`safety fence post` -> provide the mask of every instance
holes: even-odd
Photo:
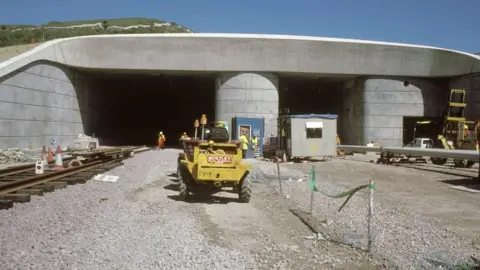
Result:
[[[309,211],[310,215],[313,215],[314,194],[315,192],[316,182],[315,167],[316,166],[312,166],[309,176],[310,178],[310,209]]]
[[[277,163],[276,161],[277,169],[277,175],[279,183],[279,191],[282,196],[283,194],[283,190],[281,178],[280,167],[280,160],[281,159],[277,158]]]
[[[373,230],[372,226],[373,220],[373,199],[374,185],[374,181],[372,180],[370,180],[369,185],[369,199],[368,218],[368,239],[367,250],[368,252],[372,252],[373,248]]]
[[[313,211],[314,193],[319,192],[327,197],[335,199],[346,198],[342,205],[339,207],[338,212],[340,212],[347,204],[354,195],[354,194],[363,189],[368,188],[369,190],[369,203],[367,215],[368,223],[368,234],[367,251],[372,253],[374,244],[373,230],[373,193],[375,186],[373,180],[370,180],[368,184],[361,185],[356,187],[349,190],[344,191],[337,194],[329,194],[325,192],[318,189],[316,185],[315,172],[315,166],[311,167],[309,180],[310,184],[311,195],[310,204],[310,215],[313,215]]]

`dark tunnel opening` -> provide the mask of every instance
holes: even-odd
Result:
[[[279,85],[279,101],[280,109],[288,108],[291,114],[340,114],[342,102],[341,87],[345,79],[320,78],[294,77],[287,77],[285,76],[280,78]]]
[[[201,114],[213,117],[215,108],[214,91],[215,83],[213,76],[172,75],[124,74],[93,73],[88,72],[87,76],[89,84],[89,99],[93,106],[89,106],[85,114],[90,120],[82,122],[87,123],[85,130],[87,135],[94,135],[99,138],[100,145],[116,146],[125,145],[146,145],[151,146],[156,145],[159,131],[163,131],[166,137],[166,147],[179,147],[179,139],[183,132],[187,132],[188,136],[193,136],[194,120],[200,118]]]

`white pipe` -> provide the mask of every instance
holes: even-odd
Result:
[[[339,150],[349,151],[368,152],[376,152],[398,154],[408,155],[415,156],[425,156],[437,158],[449,158],[456,159],[469,160],[477,162],[479,161],[479,152],[472,150],[452,150],[429,148],[422,148],[400,147],[373,147],[350,145],[338,145],[337,148]]]

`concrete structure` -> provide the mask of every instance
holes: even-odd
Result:
[[[88,36],[54,40],[40,45],[32,50],[0,63],[0,148],[11,147],[24,147],[32,143],[35,148],[55,137],[62,144],[70,143],[78,133],[88,134],[87,123],[95,122],[94,112],[101,102],[92,97],[96,88],[93,82],[79,73],[79,69],[101,69],[129,71],[156,72],[163,71],[211,73],[218,74],[216,105],[216,116],[218,120],[228,120],[232,116],[265,116],[267,125],[266,136],[276,128],[278,93],[278,78],[284,74],[300,74],[313,77],[343,76],[344,82],[342,112],[339,117],[340,135],[344,144],[364,144],[371,140],[378,140],[390,146],[398,146],[401,142],[402,116],[438,115],[443,110],[446,90],[452,86],[466,88],[470,94],[467,118],[480,118],[480,98],[479,89],[480,57],[472,54],[432,47],[369,41],[296,36],[216,34],[143,34],[139,35],[120,35]]]

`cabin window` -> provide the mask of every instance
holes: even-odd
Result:
[[[306,138],[309,139],[319,139],[323,138],[323,122],[306,122]]]

